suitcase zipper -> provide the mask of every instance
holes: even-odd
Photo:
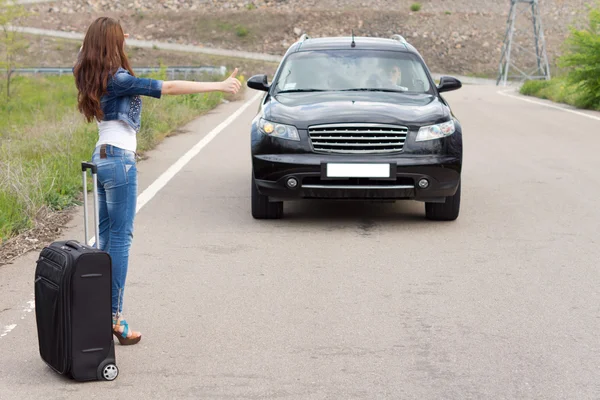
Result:
[[[57,262],[51,259],[41,256],[40,257],[37,263],[42,262],[48,264],[58,271],[62,272],[63,269],[61,265]]]
[[[59,290],[59,285],[45,277],[40,275],[39,274],[35,280],[36,283],[41,280],[48,284],[53,288],[57,290]]]
[[[68,262],[69,262],[70,254],[66,252],[50,247],[46,247],[44,250],[47,252],[57,256],[61,258],[65,267]],[[41,256],[40,255],[40,259],[46,260],[62,269],[61,263],[53,260],[47,257]]]
[[[64,303],[65,307],[68,307],[68,312],[65,312],[66,318],[65,325],[66,323],[65,336],[66,347],[65,358],[65,369],[70,372],[71,368],[72,347],[71,328],[71,307],[70,300],[71,302],[70,290],[63,290]],[[72,263],[70,258],[68,264],[68,273],[66,276],[64,288],[70,288],[72,275],[73,274],[72,267]]]

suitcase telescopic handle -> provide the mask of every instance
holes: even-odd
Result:
[[[91,169],[92,173],[93,174],[97,174],[97,168],[96,164],[89,162],[82,162],[81,167],[82,165],[82,171],[85,172],[89,169]]]
[[[88,215],[87,192],[87,170],[91,170],[93,182],[94,212],[95,247],[99,248],[98,244],[99,240],[99,212],[98,197],[97,174],[97,168],[96,164],[89,162],[81,162],[83,184],[84,214],[85,245],[89,245],[88,224]]]

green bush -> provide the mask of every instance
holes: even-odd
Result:
[[[412,10],[410,11],[416,12],[420,11],[421,7],[421,4],[419,3],[413,3],[410,8]]]
[[[589,8],[589,23],[586,29],[578,30],[571,27],[571,33],[565,43],[567,47],[567,51],[565,55],[560,58],[559,63],[560,67],[568,68],[567,80],[570,85],[575,85],[580,93],[578,97],[575,106],[583,108],[600,108],[600,1],[595,8]]]
[[[244,26],[237,26],[235,29],[236,35],[239,37],[244,37],[248,35],[249,33],[249,29]]]
[[[542,80],[532,80],[524,82],[521,88],[520,93],[526,95],[532,96],[536,96],[544,89],[552,85],[552,81]]]
[[[546,99],[556,102],[577,106],[581,103],[581,98],[582,94],[577,85],[569,84],[568,80],[564,77],[556,77],[550,80],[533,80],[524,82],[520,90],[520,93],[525,95],[539,97],[537,98]],[[595,108],[600,109],[600,107]]]

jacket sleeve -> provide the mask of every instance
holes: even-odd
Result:
[[[130,96],[137,95],[148,96],[156,98],[161,98],[163,81],[153,79],[136,77],[124,72],[119,72],[114,75],[112,88],[114,96]]]

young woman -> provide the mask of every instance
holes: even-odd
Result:
[[[242,84],[236,79],[237,69],[223,82],[164,81],[136,77],[124,52],[125,35],[118,21],[103,16],[94,21],[88,29],[75,66],[73,70],[78,91],[78,108],[88,122],[96,121],[99,129],[99,137],[91,159],[98,166],[99,216],[99,248],[109,253],[112,259],[112,298],[113,332],[123,346],[140,342],[141,334],[130,329],[122,315],[124,292],[137,198],[136,135],[141,125],[142,96],[159,98],[163,95],[178,95],[217,91],[236,94]]]

